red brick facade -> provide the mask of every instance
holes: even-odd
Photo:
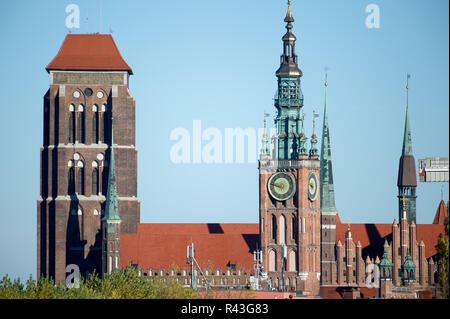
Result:
[[[41,195],[37,202],[37,275],[50,275],[60,282],[66,278],[65,269],[68,264],[78,264],[83,275],[94,270],[101,273],[101,244],[100,221],[104,205],[108,176],[107,170],[111,127],[113,120],[115,135],[117,179],[119,199],[119,211],[123,221],[121,228],[122,233],[136,233],[140,215],[140,204],[137,198],[137,151],[135,147],[135,102],[128,89],[128,80],[131,70],[97,70],[83,71],[77,70],[77,65],[70,64],[70,70],[64,70],[61,64],[54,68],[51,63],[47,68],[50,74],[50,88],[44,97],[44,137],[41,149]],[[57,57],[63,62],[66,56],[71,56],[70,45],[74,37],[68,35]],[[90,34],[84,44],[79,35],[75,39],[82,45],[95,44]],[[115,46],[111,46],[110,54],[119,54]],[[108,44],[114,43],[111,38]]]
[[[77,52],[80,58],[72,59],[66,51],[76,50],[69,34],[55,60],[46,68],[50,74],[50,87],[44,98],[44,117],[43,145],[41,149],[41,195],[37,202],[37,273],[54,277],[58,281],[65,280],[67,264],[78,264],[82,275],[95,270],[99,273],[131,263],[141,270],[142,275],[167,279],[174,278],[186,285],[191,284],[190,268],[186,266],[186,246],[195,243],[197,257],[203,273],[199,279],[199,287],[205,282],[219,288],[247,288],[255,277],[253,251],[261,249],[263,266],[261,284],[264,289],[300,291],[309,295],[337,296],[332,292],[335,287],[341,297],[352,298],[377,295],[385,298],[410,297],[421,291],[434,291],[438,268],[434,246],[440,233],[444,232],[443,221],[446,216],[445,204],[440,204],[434,224],[424,225],[409,224],[406,218],[392,224],[341,224],[337,212],[320,212],[321,197],[310,197],[310,180],[315,174],[319,190],[320,161],[317,156],[303,157],[293,160],[271,160],[268,155],[262,155],[259,165],[259,224],[140,224],[140,203],[137,197],[137,151],[135,145],[135,101],[128,89],[129,77],[132,72],[120,56],[115,45],[110,47],[107,63],[97,70],[77,63],[85,58],[83,50]],[[112,124],[114,128],[114,145],[119,214],[122,223],[114,224],[114,232],[101,234],[101,222],[108,185],[108,166]],[[269,178],[280,172],[294,179],[295,189],[293,196],[285,200],[277,200],[268,191]],[[366,279],[373,275],[367,271],[379,263],[385,250],[392,265],[391,278],[374,283]],[[416,269],[405,283],[403,266],[409,255]],[[102,260],[102,241],[106,238],[110,259]],[[88,36],[85,43],[81,37],[76,37],[76,42],[95,46],[95,37]],[[100,43],[111,43],[111,39],[99,36]]]
[[[320,195],[314,202],[308,198],[308,183],[309,175],[313,173],[319,176],[319,160],[307,158],[298,160],[280,161],[272,161],[267,158],[260,161],[260,229],[261,247],[263,254],[263,271],[267,276],[268,287],[287,290],[299,290],[318,294],[320,283]],[[296,192],[293,197],[285,201],[279,201],[271,197],[268,191],[268,181],[273,174],[280,171],[289,173],[296,182]],[[285,260],[283,265],[283,246],[285,246]]]

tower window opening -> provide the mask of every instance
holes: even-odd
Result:
[[[297,224],[296,219],[294,215],[291,220],[291,238],[292,240],[296,240],[296,222]]]
[[[78,174],[77,178],[78,182],[78,194],[80,195],[84,195],[84,167],[79,167],[78,170]]]
[[[81,143],[85,143],[85,119],[84,112],[79,112],[78,119],[78,141]]]
[[[99,140],[98,132],[99,114],[98,112],[94,112],[93,117],[92,134],[92,142],[93,144],[97,144]]]
[[[76,112],[72,111],[69,114],[69,143],[73,143],[72,144],[75,142],[75,113]]]
[[[94,195],[98,195],[99,193],[99,173],[98,168],[94,168],[92,174],[92,194]]]
[[[284,215],[281,215],[280,218],[280,242],[281,244],[285,244],[286,242],[286,219]]]
[[[68,193],[69,195],[73,195],[75,192],[75,180],[74,167],[70,167],[69,169],[68,178]]]
[[[277,230],[277,221],[275,215],[272,215],[272,240],[276,241],[275,242],[276,244]]]

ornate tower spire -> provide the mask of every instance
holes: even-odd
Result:
[[[288,10],[285,18],[284,21],[288,23],[288,27],[290,24],[291,23],[295,21],[292,15],[291,8],[291,0],[288,0]]]
[[[326,74],[324,83],[325,89],[325,96],[323,118],[323,123],[321,143],[320,166],[320,207],[322,219],[321,242],[321,249],[324,253],[321,262],[322,274],[322,284],[327,285],[333,284],[333,278],[331,275],[335,270],[336,262],[335,253],[336,231],[336,219],[337,211],[335,206],[335,202],[333,178],[332,168],[330,139],[327,108],[327,89],[328,83]]]
[[[322,138],[320,160],[321,165],[320,176],[320,184],[321,206],[321,212],[336,212],[334,190],[332,169],[331,148],[329,129],[328,119],[327,104],[327,89],[328,83],[326,74],[325,84],[324,82],[325,90],[324,115],[323,123]]]
[[[288,159],[297,159],[298,155],[298,146],[299,148],[298,136],[300,128],[300,111],[303,105],[303,98],[300,87],[300,80],[302,73],[298,66],[298,60],[295,51],[295,44],[296,38],[292,31],[294,19],[291,10],[291,2],[289,1],[286,16],[284,20],[287,24],[286,27],[287,31],[282,38],[283,44],[283,52],[280,58],[280,66],[276,72],[278,80],[278,89],[275,98],[275,106],[278,111],[275,121],[278,133],[277,146],[277,159],[283,160]]]
[[[404,134],[402,150],[402,155],[404,156],[405,155],[412,156],[412,142],[410,128],[409,119],[408,108],[409,82],[410,74],[407,75],[406,97],[406,116],[405,121]]]
[[[120,269],[120,239],[121,229],[120,225],[122,221],[119,215],[118,198],[115,167],[113,123],[113,118],[111,118],[111,134],[110,157],[109,163],[108,186],[105,208],[105,213],[102,219],[102,268],[104,273],[110,273],[115,269]]]
[[[402,217],[403,211],[406,210],[407,220],[409,224],[413,221],[416,222],[416,191],[417,183],[415,161],[412,151],[412,143],[409,119],[409,84],[410,74],[407,74],[406,97],[406,111],[403,140],[402,153],[399,161],[398,182],[397,180],[398,192],[398,203],[399,221]],[[405,203],[402,203],[402,198],[405,197],[406,199]],[[403,209],[403,205],[405,205],[405,209]]]
[[[289,0],[288,3],[288,8],[285,19],[287,32],[282,38],[283,42],[283,53],[281,56],[281,64],[279,68],[276,73],[277,76],[285,75],[292,76],[302,76],[302,71],[298,67],[298,59],[295,53],[295,45],[296,37],[291,31],[293,27],[292,24],[295,21],[292,14],[291,9],[291,1]]]

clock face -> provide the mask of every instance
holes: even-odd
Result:
[[[284,201],[290,199],[294,195],[296,190],[295,186],[295,182],[294,178],[290,175],[286,173],[282,172],[278,172],[270,177],[268,184],[268,190],[271,196],[275,199],[279,201]]]
[[[315,201],[317,199],[318,191],[318,182],[316,174],[313,172],[311,172],[308,179],[308,197],[311,201]]]

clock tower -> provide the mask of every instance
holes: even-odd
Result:
[[[293,17],[289,0],[285,19],[287,32],[283,37],[283,51],[280,62],[280,68],[275,72],[278,79],[278,88],[275,98],[276,115],[275,120],[277,131],[275,138],[275,151],[272,157],[265,146],[260,156],[259,170],[260,210],[259,214],[261,247],[263,259],[263,271],[267,276],[267,287],[285,291],[305,291],[315,294],[319,294],[320,282],[320,210],[319,181],[320,163],[316,146],[317,138],[314,130],[310,140],[310,147],[309,151],[303,127],[304,115],[301,111],[303,106],[303,97],[300,86],[302,73],[298,66],[298,58],[294,51],[296,38],[292,32]],[[267,137],[264,133],[263,143],[267,143]]]

